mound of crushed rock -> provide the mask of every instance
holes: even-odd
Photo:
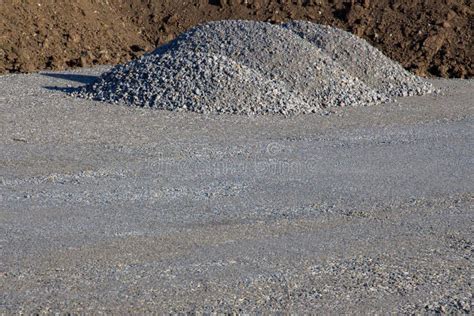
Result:
[[[341,30],[306,22],[294,22],[282,25],[275,25],[263,22],[245,21],[219,21],[195,27],[168,44],[161,47],[137,60],[116,67],[101,76],[97,82],[79,89],[75,94],[84,97],[102,101],[172,110],[188,110],[203,113],[213,113],[220,112],[250,114],[279,113],[286,115],[291,114],[316,112],[335,107],[369,105],[388,101],[394,96],[420,95],[432,92],[431,85],[409,73],[363,40]]]
[[[344,68],[349,74],[361,80],[368,86],[374,89],[379,93],[390,96],[405,96],[426,94],[432,92],[432,87],[421,78],[413,75],[407,71],[399,64],[386,57],[384,54],[364,40],[348,32],[325,25],[321,25],[303,21],[295,21],[284,24],[283,27],[294,32],[320,49],[334,61]]]

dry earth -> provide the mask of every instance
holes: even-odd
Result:
[[[473,36],[474,4],[471,0],[303,0],[294,1],[254,0],[86,0],[57,1],[31,0],[0,0],[0,72],[29,72],[44,69],[61,69],[94,65],[122,63],[136,57],[173,38],[192,26],[208,21],[227,19],[245,19],[281,22],[293,19],[302,19],[343,28],[368,40],[387,55],[418,75],[450,77],[472,77],[474,72],[472,59],[474,55]]]

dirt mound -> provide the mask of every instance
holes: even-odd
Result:
[[[431,75],[447,77],[472,77],[474,73],[472,58],[474,54],[472,23],[474,6],[471,0],[376,0],[344,0],[322,1],[311,0],[285,1],[259,0],[191,0],[176,1],[166,0],[122,0],[22,1],[2,1],[0,13],[0,72],[27,72],[44,69],[55,69],[111,63],[121,63],[137,57],[159,45],[169,41],[192,26],[207,21],[227,19],[245,19],[282,22],[294,19],[308,20],[342,28],[366,39],[389,57],[399,62],[406,68],[420,75]]]

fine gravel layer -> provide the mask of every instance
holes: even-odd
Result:
[[[474,82],[461,80],[432,81],[442,93],[402,99],[379,106],[342,109],[331,115],[256,115],[204,115],[185,111],[175,112],[111,105],[66,95],[61,89],[94,81],[106,68],[74,72],[0,76],[0,315],[31,314],[178,314],[290,314],[423,315],[427,313],[472,314],[472,279],[474,228],[472,160],[474,153]]]
[[[175,110],[185,109],[197,112],[221,112],[255,114],[272,113],[291,114],[316,112],[336,107],[368,105],[388,101],[394,96],[420,95],[432,92],[431,85],[409,73],[364,41],[342,31],[309,23],[297,23],[280,26],[262,22],[246,21],[218,21],[195,27],[173,41],[136,61],[116,67],[92,84],[75,91],[75,95],[108,102],[122,102],[130,105]]]

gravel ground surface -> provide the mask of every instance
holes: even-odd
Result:
[[[192,29],[167,45],[162,46],[139,60],[118,66],[91,85],[73,93],[76,95],[102,101],[126,103],[132,105],[174,110],[189,110],[197,112],[222,112],[252,114],[277,113],[286,114],[319,112],[335,107],[370,105],[389,101],[392,96],[420,95],[433,92],[430,84],[408,72],[395,62],[386,57],[364,40],[344,31],[307,22],[297,22],[283,26],[251,21],[220,21],[202,25]]]
[[[433,81],[442,94],[406,98],[379,106],[340,109],[331,115],[308,114],[286,118],[279,115],[255,116],[211,115],[132,108],[70,97],[60,89],[90,82],[106,68],[78,72],[0,76],[0,258],[0,313],[34,312],[251,311],[366,313],[471,312],[473,239],[473,92],[473,81]]]

